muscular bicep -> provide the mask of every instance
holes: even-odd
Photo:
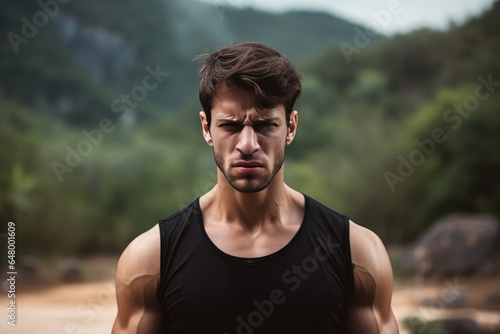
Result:
[[[354,270],[355,280],[355,291],[349,307],[349,333],[367,333],[365,334],[385,333],[389,334],[398,333],[397,325],[391,307],[392,286],[392,280],[380,281],[375,277],[364,267],[357,265]]]
[[[389,334],[398,333],[398,327],[391,308],[392,290],[392,284],[393,282],[391,265],[386,250],[379,238],[372,232],[352,223],[351,226],[351,242],[352,260],[354,264],[354,278],[355,282],[354,293],[349,306],[348,315],[349,333],[360,333],[373,334],[377,333]]]
[[[160,321],[159,306],[156,297],[157,284],[155,284],[151,277],[142,277],[138,278],[132,282],[128,283],[117,277],[116,287],[117,293],[117,299],[118,311],[113,330],[113,334],[128,333],[157,333],[161,325]]]
[[[116,295],[118,310],[117,316],[113,328],[112,334],[158,333],[161,328],[160,308],[158,298],[159,262],[159,249],[155,248],[156,239],[153,234],[147,235],[151,230],[136,239],[129,245],[120,258],[118,265],[116,279]]]

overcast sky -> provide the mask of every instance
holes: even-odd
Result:
[[[493,4],[494,0],[347,0],[343,1],[327,0],[202,0],[210,3],[221,4],[232,7],[252,7],[258,9],[273,11],[283,11],[291,9],[305,9],[325,11],[350,20],[363,26],[372,25],[383,33],[388,34],[409,31],[419,27],[431,27],[439,29],[445,29],[451,20],[460,23],[469,17],[476,16]],[[390,13],[389,9],[393,9],[391,15],[379,15],[376,21],[376,13]],[[392,1],[393,7],[388,7]]]

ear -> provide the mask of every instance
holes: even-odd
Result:
[[[288,126],[288,131],[286,139],[286,144],[289,145],[293,140],[295,136],[298,123],[298,113],[295,109],[291,114],[290,116],[290,120]]]
[[[207,114],[203,111],[199,111],[201,112],[199,114],[202,127],[203,135],[205,140],[209,146],[213,146],[213,143],[208,122],[206,115]]]

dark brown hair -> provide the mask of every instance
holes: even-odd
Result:
[[[256,110],[284,105],[287,125],[294,105],[301,92],[301,77],[297,70],[290,60],[278,51],[263,44],[254,42],[237,43],[233,42],[227,46],[214,52],[196,57],[205,61],[200,71],[199,99],[206,114],[209,126],[211,121],[211,111],[218,84],[224,82],[229,85],[236,85],[254,92],[255,96]]]

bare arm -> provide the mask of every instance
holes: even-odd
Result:
[[[160,317],[158,297],[158,286],[160,270],[160,241],[158,225],[139,236],[131,242],[122,254],[118,263],[116,278],[116,294],[118,309],[118,313],[112,330],[112,334],[158,333],[160,329]]]
[[[396,321],[391,308],[392,290],[393,279],[391,263],[384,246],[380,239],[372,232],[352,222],[350,224],[350,233],[352,260],[355,266],[354,273],[354,278],[355,284],[353,297],[350,304],[348,312],[349,316],[348,322],[350,327],[349,333],[358,334],[390,334],[399,333]]]

